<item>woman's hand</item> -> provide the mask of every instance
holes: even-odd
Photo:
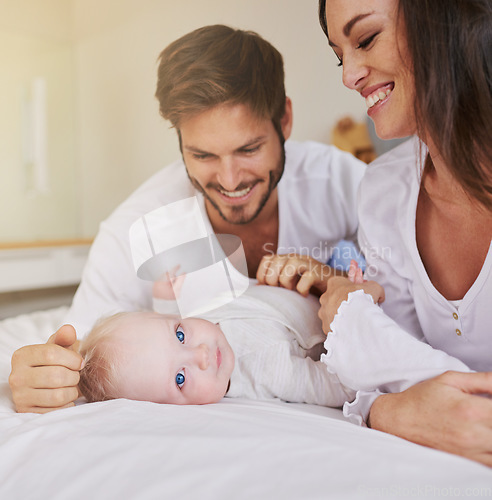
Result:
[[[78,343],[75,330],[71,325],[63,325],[45,344],[25,346],[15,351],[12,357],[12,367],[9,382],[15,407],[18,412],[26,412],[43,413],[72,406],[79,395],[78,386],[79,378],[79,371],[82,366],[82,357],[77,351]]]
[[[400,393],[382,395],[378,397],[372,406],[368,423],[371,427],[403,438],[416,443],[466,457],[492,467],[492,399],[480,395],[492,395],[492,372],[478,373],[447,372],[436,377],[417,384]]]
[[[318,315],[322,321],[323,330],[326,334],[331,331],[330,326],[339,308],[343,301],[347,300],[349,294],[354,291],[358,290],[362,290],[372,296],[376,305],[384,302],[385,296],[383,287],[374,281],[364,281],[361,283],[353,283],[350,278],[340,277],[334,277],[328,281],[326,292],[321,296],[320,301],[321,306]]]
[[[296,254],[290,254],[280,255],[276,254],[263,257],[258,268],[257,275],[258,283],[267,285],[283,287],[292,290],[297,290],[301,295],[306,296],[311,292],[319,296],[326,290],[326,285],[329,280],[335,276],[344,274],[310,257]]]

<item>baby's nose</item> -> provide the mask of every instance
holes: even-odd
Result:
[[[205,370],[208,368],[209,364],[209,347],[204,344],[200,344],[195,348],[194,352],[195,360],[198,366],[201,370]]]

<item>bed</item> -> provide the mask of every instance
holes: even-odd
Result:
[[[79,402],[75,407],[43,415],[15,413],[8,385],[11,353],[21,345],[44,342],[62,322],[67,308],[60,307],[5,319],[0,325],[0,499],[137,499],[329,499],[478,497],[492,499],[492,469],[456,456],[419,446],[391,436],[345,422],[340,410],[308,405],[229,399],[207,406],[176,406],[121,400],[90,404]]]

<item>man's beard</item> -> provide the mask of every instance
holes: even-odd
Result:
[[[231,216],[227,217],[220,208],[219,204],[210,197],[205,189],[195,179],[191,177],[187,169],[186,170],[189,178],[194,187],[200,191],[203,195],[217,211],[223,220],[231,224],[240,225],[245,225],[255,220],[262,210],[269,199],[272,193],[277,186],[283,174],[285,166],[285,149],[282,143],[281,148],[281,157],[275,169],[270,171],[269,174],[268,188],[261,200],[255,212],[250,216],[248,216],[244,213],[248,206],[236,206],[228,207],[231,213]],[[217,186],[209,184],[205,188],[217,190]],[[240,186],[235,191],[239,191],[249,186]]]

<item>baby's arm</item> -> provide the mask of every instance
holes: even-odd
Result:
[[[294,370],[294,375],[300,380],[303,396],[303,402],[313,404],[330,407],[341,407],[347,401],[352,401],[355,397],[355,391],[343,385],[339,379],[335,374],[329,372],[325,364],[321,361],[316,361],[310,358],[293,357],[292,362]]]
[[[346,273],[335,269],[308,256],[295,254],[280,255],[276,254],[272,255],[264,256],[258,268],[257,277],[259,284],[263,284],[273,286],[277,286],[298,291],[302,296],[307,296],[310,292],[318,296],[326,291],[328,280],[335,276],[346,276]]]
[[[275,373],[267,381],[273,396],[288,402],[304,403],[330,407],[340,407],[348,400],[352,400],[355,396],[355,392],[343,386],[336,375],[329,372],[326,366],[320,361],[316,361],[309,357],[302,356],[292,350],[292,343],[277,346],[275,354],[271,353],[276,359]]]
[[[181,288],[185,278],[185,274],[183,274],[176,276],[179,266],[178,266],[170,272],[165,272],[160,278],[155,281],[153,285],[153,297],[157,299],[170,300],[174,300],[179,296]]]

